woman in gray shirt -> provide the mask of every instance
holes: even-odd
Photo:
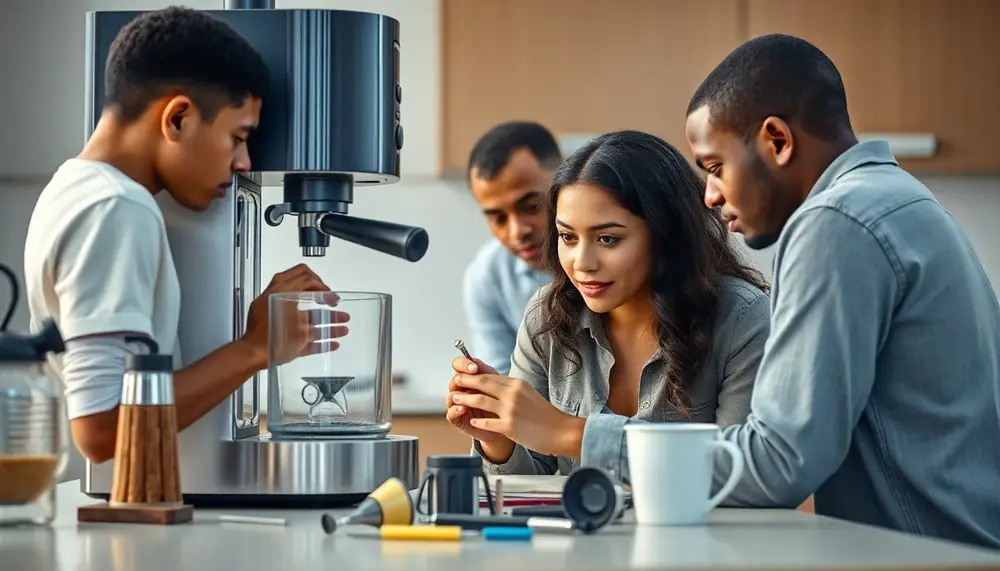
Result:
[[[626,131],[598,136],[568,158],[556,173],[548,195],[554,217],[544,251],[555,281],[541,288],[530,301],[519,330],[509,376],[499,376],[488,364],[456,358],[448,401],[448,421],[474,438],[474,451],[483,457],[487,472],[503,474],[566,474],[579,462],[619,472],[626,458],[623,426],[631,419],[653,422],[713,422],[722,426],[743,422],[748,415],[752,386],[769,330],[769,303],[762,275],[741,261],[718,214],[702,204],[704,183],[681,154],[664,140],[645,133]]]

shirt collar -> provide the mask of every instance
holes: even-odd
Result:
[[[612,352],[610,343],[607,338],[601,315],[593,312],[585,305],[581,308],[580,313],[575,325],[575,331],[578,335],[586,331],[596,344],[610,353]],[[659,347],[649,360],[652,362],[662,358],[662,351]]]
[[[514,259],[514,270],[517,275],[522,276],[533,276],[537,271],[521,258],[512,253],[510,254]]]
[[[871,164],[885,164],[898,165],[892,153],[888,142],[883,140],[872,140],[855,144],[835,159],[825,170],[816,182],[808,195],[807,200],[814,197],[833,185],[836,181],[848,173],[860,167]]]
[[[511,253],[509,255],[514,259],[513,272],[516,277],[529,279],[540,284],[549,282],[551,278],[549,274],[544,270],[535,269],[522,259]]]

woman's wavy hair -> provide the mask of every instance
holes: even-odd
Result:
[[[768,285],[760,272],[744,262],[733,246],[726,228],[716,210],[707,208],[703,202],[704,181],[677,149],[658,137],[637,131],[618,131],[596,137],[572,154],[556,171],[547,197],[553,219],[548,228],[544,248],[545,262],[555,279],[541,300],[544,320],[532,339],[535,350],[541,352],[540,340],[551,336],[556,351],[579,366],[580,357],[573,334],[585,302],[561,267],[558,251],[558,231],[554,222],[558,197],[562,188],[577,183],[585,183],[607,189],[622,206],[646,222],[651,239],[652,289],[659,345],[666,358],[668,393],[671,404],[684,411],[690,411],[687,395],[689,385],[711,352],[713,316],[719,299],[720,277],[730,276],[744,280],[767,292]]]

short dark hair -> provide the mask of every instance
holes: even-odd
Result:
[[[269,82],[269,73],[260,54],[228,25],[204,12],[182,7],[173,6],[165,9],[143,13],[123,27],[111,44],[105,72],[105,107],[114,109],[121,121],[130,122],[138,118],[153,101],[175,89],[181,89],[192,98],[207,121],[211,121],[225,105],[239,106],[250,96],[263,98]]]
[[[818,48],[805,40],[788,35],[772,34],[751,39],[734,50],[711,72],[691,98],[687,115],[708,104],[713,123],[729,129],[744,138],[750,138],[768,116],[775,116],[790,122],[797,122],[809,133],[822,139],[833,139],[851,128],[844,85],[840,74],[833,62]]]
[[[523,121],[512,121],[495,125],[478,140],[471,152],[466,173],[468,177],[473,169],[477,169],[477,176],[489,180],[494,179],[507,164],[512,154],[519,149],[528,149],[543,168],[554,170],[562,161],[562,155],[555,138],[550,131],[539,123]]]

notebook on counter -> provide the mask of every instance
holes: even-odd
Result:
[[[502,479],[503,485],[503,494],[505,498],[561,498],[566,476],[558,475],[553,476],[495,475],[487,475],[492,491],[497,488],[497,480]],[[480,489],[480,498],[485,497],[485,491]]]
[[[502,480],[503,500],[504,507],[561,505],[562,493],[567,477],[562,475],[550,476],[501,475],[487,475],[491,490],[495,495],[497,487],[497,480]],[[631,503],[631,491],[629,486],[623,486],[624,498],[627,503]],[[479,498],[481,507],[486,506],[485,491],[480,485]]]
[[[502,479],[503,507],[561,505],[562,490],[566,480],[566,476],[560,476],[487,475],[491,491],[496,496],[497,481]],[[481,507],[486,506],[485,490],[480,485],[479,498]]]

